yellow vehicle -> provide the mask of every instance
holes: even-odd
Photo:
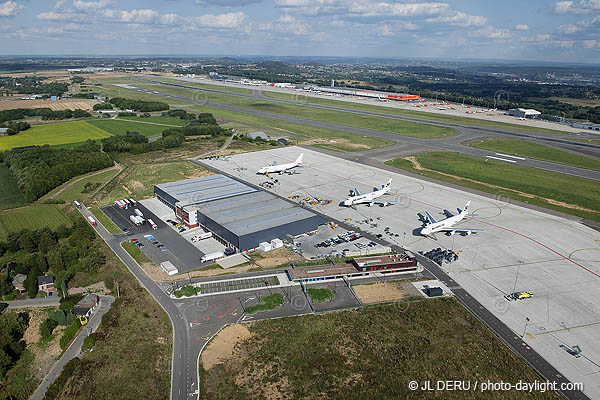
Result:
[[[523,299],[530,298],[533,296],[533,293],[528,291],[526,292],[521,292],[517,294],[517,298],[519,299]]]
[[[84,315],[81,315],[77,317],[79,320],[82,326],[86,325],[88,322],[88,317]]]
[[[351,218],[345,218],[345,221],[348,222],[352,220]]]
[[[321,200],[322,202],[322,198],[320,197],[316,197],[315,200],[320,202]]]
[[[305,199],[304,197],[304,201],[309,202],[311,201],[311,198],[310,197],[306,197]]]
[[[312,200],[309,204],[314,206],[315,205],[319,204],[318,203],[318,202],[313,200],[313,202]]]

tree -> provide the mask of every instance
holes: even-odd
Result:
[[[24,287],[27,291],[29,298],[34,298],[37,296],[38,290],[38,285],[37,281],[38,273],[36,268],[32,268],[29,272],[27,278],[24,283]]]
[[[51,230],[43,230],[40,235],[40,237],[38,247],[39,251],[43,253],[46,253],[56,246],[57,242],[55,237]]]
[[[57,273],[64,270],[65,266],[61,255],[60,249],[55,248],[48,253],[47,260],[49,266],[51,270],[55,273]]]
[[[0,278],[0,296],[2,296],[10,294],[13,290],[12,285],[9,281],[9,280],[5,275],[1,275]]]
[[[25,230],[24,229],[21,233],[19,240],[19,245],[20,249],[21,249],[29,253],[30,253],[34,252],[37,248],[37,247],[32,238],[32,234],[31,231]]]

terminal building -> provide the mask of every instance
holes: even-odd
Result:
[[[514,108],[516,109],[510,109],[508,112],[509,115],[514,116],[520,118],[530,118],[532,119],[539,118],[541,114],[542,113],[534,109],[532,109]]]
[[[155,185],[154,191],[157,198],[172,209],[177,220],[189,228],[201,227],[213,233],[213,237],[223,244],[239,251],[254,250],[262,242],[270,242],[274,239],[283,238],[287,235],[297,235],[316,230],[318,226],[327,222],[325,218],[264,191],[259,190],[224,175],[213,175],[205,177],[191,179]]]

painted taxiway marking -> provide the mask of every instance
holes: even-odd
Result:
[[[506,157],[521,160],[527,160],[524,158],[515,156],[501,153],[496,153],[497,156]]]
[[[245,315],[245,316],[242,317],[242,321],[247,321],[245,320],[253,319],[253,317]]]
[[[511,160],[505,159],[499,157],[491,156],[489,156],[489,155],[485,158],[498,160],[511,163],[516,163],[516,161],[515,160]]]

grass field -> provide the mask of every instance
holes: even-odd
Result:
[[[312,120],[361,128],[378,130],[407,136],[423,138],[438,138],[452,135],[456,133],[454,129],[427,124],[371,116],[332,110],[328,110],[274,102],[257,100],[232,96],[226,94],[206,93],[207,100],[211,102],[247,108],[247,109],[286,115]],[[193,98],[198,95],[198,91],[192,89],[178,88],[155,84],[137,84],[136,86],[150,90]]]
[[[56,145],[83,142],[89,139],[96,140],[111,136],[111,133],[92,124],[93,121],[75,121],[71,122],[55,123],[34,126],[27,130],[19,133],[13,136],[6,136],[0,137],[0,151],[7,150],[17,147],[35,145]]]
[[[161,116],[152,116],[144,118],[137,116],[138,117],[128,116],[118,117],[118,120],[125,120],[143,123],[158,124],[173,126],[181,126],[185,125],[188,121],[181,119],[177,117]]]
[[[0,212],[0,237],[5,237],[7,232],[14,231],[19,231],[22,229],[28,229],[32,230],[39,229],[43,227],[48,227],[52,229],[57,228],[60,224],[70,225],[71,221],[62,209],[64,206],[49,204],[34,204],[29,206],[7,210]]]
[[[315,400],[328,399],[361,400],[368,399],[389,400],[418,398],[523,400],[528,399],[560,399],[556,393],[524,392],[514,391],[483,393],[478,390],[462,391],[445,391],[442,395],[417,393],[409,389],[409,381],[424,382],[446,380],[508,382],[515,383],[520,380],[531,382],[542,379],[453,298],[411,302],[404,313],[393,305],[368,306],[358,310],[259,321],[249,325],[250,337],[237,343],[234,352],[207,371],[202,370],[203,388],[202,398],[240,400],[260,398],[299,399]]]
[[[557,149],[552,147],[524,141],[516,139],[502,138],[495,138],[473,143],[472,146],[480,148],[530,158],[549,161],[589,169],[600,170],[600,161],[592,158]]]
[[[10,170],[6,164],[0,163],[0,211],[3,210],[22,206],[26,204],[23,194]]]
[[[335,298],[335,295],[332,290],[325,288],[307,288],[307,292],[314,304],[315,303],[323,303],[331,300]]]
[[[119,172],[118,170],[112,169],[95,175],[91,175],[83,179],[79,176],[72,179],[68,182],[53,190],[41,199],[50,198],[54,198],[59,200],[63,200],[67,203],[77,200],[82,201],[94,193],[98,188],[86,192],[85,185],[89,183],[97,187],[99,187]],[[55,196],[53,194],[58,192],[68,186],[70,187],[67,188],[59,194]],[[77,181],[78,179],[82,179],[70,186],[71,183]]]
[[[117,225],[100,210],[97,206],[93,206],[90,210],[100,224],[104,226],[110,233],[115,234],[122,234],[123,232]]]
[[[132,121],[117,119],[97,119],[88,122],[90,124],[113,135],[124,135],[128,131],[135,131],[140,133],[141,135],[149,137],[154,136],[161,135],[163,131],[169,128],[169,126],[149,124],[136,121]]]
[[[263,91],[264,96],[294,101],[298,103],[305,103],[328,105],[349,109],[370,111],[399,116],[403,116],[419,118],[435,121],[461,124],[493,128],[499,128],[515,130],[543,132],[564,134],[568,133],[560,130],[548,129],[526,126],[516,124],[493,121],[482,120],[473,118],[438,114],[412,110],[400,109],[383,104],[379,105],[363,104],[345,101],[308,96],[303,95],[302,93],[294,94],[270,91]],[[183,84],[189,86],[216,90],[233,93],[244,93],[248,94],[251,91],[241,88],[235,88],[219,85],[200,84],[189,82],[183,82],[178,80],[166,78],[158,78],[157,80],[167,82]],[[212,96],[215,94],[210,93],[206,96]]]
[[[189,161],[172,161],[174,162],[137,164],[130,167],[126,173],[121,175],[115,182],[110,184],[114,186],[108,195],[102,199],[101,204],[106,205],[110,204],[119,199],[132,197],[137,200],[148,198],[153,196],[154,185],[208,174],[208,172]]]
[[[546,171],[538,169],[519,166],[491,160],[451,153],[426,153],[415,156],[416,161],[426,170],[416,169],[413,163],[406,159],[389,160],[385,164],[433,178],[474,189],[490,193],[506,192],[513,199],[575,215],[600,222],[600,185],[594,181]]]

